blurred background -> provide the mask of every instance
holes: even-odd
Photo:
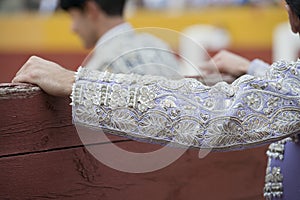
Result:
[[[195,39],[208,41],[205,47],[211,55],[222,49],[228,49],[250,59],[260,58],[268,62],[281,58],[294,59],[299,55],[299,45],[297,36],[293,35],[289,29],[287,14],[284,7],[284,2],[280,0],[168,0],[129,0],[126,11],[126,17],[136,28],[147,27],[161,27],[177,31]],[[70,19],[68,14],[57,8],[58,0],[0,0],[0,82],[10,82],[14,75],[26,60],[32,55],[37,55],[56,62],[70,69],[77,69],[81,64],[89,51],[83,48],[79,39],[70,29]],[[171,38],[168,42],[176,51],[188,54],[197,51],[178,38]],[[287,34],[290,40],[286,42]],[[213,38],[212,34],[217,34]]]

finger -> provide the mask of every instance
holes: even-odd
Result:
[[[219,52],[213,56],[211,60],[216,61],[220,59],[226,52],[225,51],[221,51]]]
[[[13,78],[12,83],[24,83],[28,82],[28,77],[25,75],[21,75],[23,74],[19,75],[18,75]]]
[[[18,77],[20,76],[15,76],[12,81],[12,83],[20,83],[21,81],[22,80]]]
[[[235,81],[236,79],[236,78],[228,74],[222,74],[222,77],[223,81],[228,82],[226,83],[231,83]]]
[[[21,74],[22,74],[22,73],[25,69],[24,68],[24,64],[18,71],[15,76],[17,76]]]
[[[210,59],[209,61],[208,61],[201,63],[199,67],[202,69],[210,69],[212,67],[213,63]]]
[[[13,81],[17,82],[15,81],[21,82],[19,81],[24,80],[25,77],[24,77],[27,71],[28,60],[19,70],[16,74],[13,80],[12,79],[12,83]]]
[[[26,70],[27,71],[29,64],[29,60],[24,64],[23,65],[16,74],[16,76],[18,76],[22,74],[25,74]]]
[[[28,71],[29,68],[31,68],[42,59],[36,56],[31,56],[23,65],[16,74],[17,75],[23,74]]]
[[[218,70],[214,61],[212,60],[209,61],[204,63],[200,66],[200,69],[207,73],[213,73],[218,72]]]

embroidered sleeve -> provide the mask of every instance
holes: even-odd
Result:
[[[294,134],[300,131],[300,60],[292,63],[281,61],[274,64],[265,76],[260,78],[247,75],[243,76],[230,85],[224,82],[219,83],[212,87],[208,87],[193,79],[169,80],[163,77],[117,74],[96,72],[81,68],[77,71],[77,80],[73,87],[72,100],[74,122],[90,127],[104,129],[111,133],[138,140],[163,144],[170,142],[188,147],[205,148],[212,148],[216,150],[225,150],[245,148],[257,145],[276,141]]]

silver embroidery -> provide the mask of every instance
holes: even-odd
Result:
[[[171,141],[186,146],[202,148],[212,148],[216,150],[226,150],[246,147],[278,140],[292,135],[300,130],[300,79],[299,75],[300,61],[288,63],[283,61],[275,63],[272,68],[264,78],[258,78],[246,75],[241,77],[230,85],[223,82],[219,83],[212,87],[208,87],[193,79],[169,80],[163,77],[104,73],[96,72],[81,68],[78,72],[72,95],[73,115],[74,121],[88,126],[108,129],[120,133],[125,137],[136,138],[145,138],[150,142],[156,141],[164,143]]]
[[[284,159],[285,145],[288,141],[289,142],[293,140],[291,138],[287,138],[285,139],[275,143],[270,144],[270,145],[266,153],[268,157],[268,165],[266,171],[265,183],[264,192],[264,196],[267,200],[271,200],[273,198],[278,198],[282,197],[283,193],[283,178],[284,178],[281,172],[281,168],[276,166],[272,167],[271,166],[272,159],[276,160],[282,160]]]
[[[282,180],[283,182],[283,176],[280,168],[274,167],[275,168],[268,167],[266,173],[267,173],[265,181],[264,196],[267,200],[271,200],[271,198],[281,197],[283,194],[283,185]]]

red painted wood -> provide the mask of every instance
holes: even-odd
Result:
[[[197,159],[197,151],[191,150],[170,166],[159,171],[145,174],[132,174],[119,172],[105,166],[96,160],[82,148],[73,149],[21,156],[5,158],[0,159],[0,199],[88,199],[92,200],[96,199],[107,200],[115,199],[134,200],[138,200],[142,199],[149,200],[163,200],[168,199],[172,200],[193,199],[218,200],[216,199],[229,200],[241,199],[250,200],[256,200],[263,199],[261,192],[263,177],[264,165],[263,159],[256,158],[264,151],[264,148],[249,150],[242,152],[213,153],[203,160]],[[134,145],[133,141],[122,145]]]
[[[69,98],[58,98],[50,96],[44,93],[37,87],[33,87],[26,85],[14,85],[0,84],[0,111],[1,115],[0,120],[0,156],[43,151],[46,150],[82,145],[75,128],[72,123],[70,100]],[[113,140],[125,140],[127,139],[116,137],[109,137]]]
[[[59,98],[48,96],[37,88],[30,86],[18,86],[0,85],[0,199],[92,199],[100,199],[109,200],[113,199],[138,200],[142,199],[149,200],[155,199],[160,200],[170,199],[179,200],[183,199],[228,200],[241,199],[245,200],[262,199],[262,193],[266,163],[265,151],[267,146],[248,150],[222,153],[212,153],[203,159],[198,159],[198,150],[189,150],[178,160],[162,170],[143,174],[136,174],[119,172],[104,165],[85,150],[72,124],[71,117],[71,109],[68,98]],[[124,149],[136,152],[143,152],[157,149],[159,146],[131,141],[115,136],[112,141],[126,140],[116,144]],[[100,144],[99,147],[105,148],[107,144]]]

